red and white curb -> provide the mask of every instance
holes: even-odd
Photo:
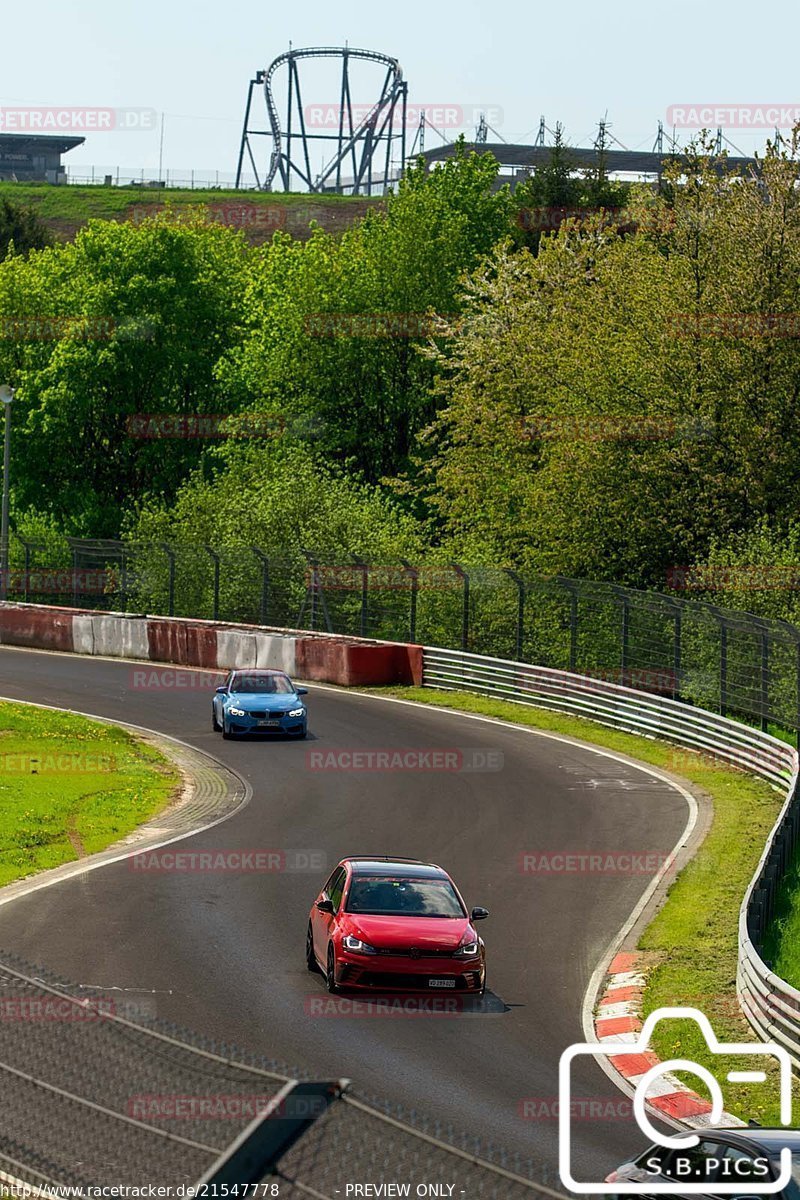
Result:
[[[609,966],[604,990],[594,1017],[595,1034],[598,1042],[638,1044],[643,1025],[640,1016],[647,969],[645,957],[640,952],[621,952],[616,955]],[[694,1128],[703,1128],[710,1125],[711,1103],[690,1089],[676,1076],[666,1072],[652,1082],[648,1090],[647,1105],[655,1111]],[[629,1054],[609,1056],[610,1064],[634,1090],[646,1072],[662,1061],[652,1050],[637,1050]],[[719,1124],[738,1126],[745,1125],[740,1119],[724,1111]]]

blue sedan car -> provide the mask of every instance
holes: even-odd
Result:
[[[283,733],[305,739],[307,731],[307,709],[301,697],[307,694],[307,689],[297,687],[284,672],[277,670],[233,670],[229,676],[225,685],[217,688],[212,700],[212,727],[215,732],[221,731],[225,739],[249,733]]]

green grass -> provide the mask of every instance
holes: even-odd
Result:
[[[9,703],[0,703],[0,885],[104,849],[164,808],[176,792],[180,782],[179,772],[159,751],[123,729],[65,713]]]
[[[764,953],[772,968],[782,979],[800,989],[800,856],[798,856],[780,885],[776,902],[772,925],[765,943]]]
[[[229,189],[151,188],[133,185],[107,187],[100,185],[81,186],[77,185],[18,184],[1,182],[0,197],[33,209],[45,223],[81,225],[93,218],[120,220],[126,218],[134,208],[140,211],[151,206],[154,210],[168,203],[176,207],[191,205],[251,205],[269,208],[284,207],[288,210],[312,206],[315,213],[327,209],[334,215],[346,216],[349,208],[360,209],[365,203],[364,197],[329,195],[310,195],[306,193],[270,193]]]
[[[620,732],[581,718],[466,693],[440,692],[425,688],[375,689],[375,692],[505,720],[521,725],[574,737],[627,755],[679,775],[706,792],[713,802],[713,821],[706,838],[693,859],[672,884],[664,904],[638,942],[650,965],[642,1013],[646,1014],[661,1006],[692,1006],[705,1013],[720,1041],[756,1041],[739,1008],[735,991],[739,907],[784,798],[764,782],[669,743]],[[727,1110],[743,1119],[754,1118],[764,1125],[779,1123],[777,1077],[767,1059],[738,1060],[739,1069],[767,1069],[768,1079],[764,1085],[729,1085],[724,1077],[733,1064],[709,1053],[694,1022],[674,1022],[657,1027],[652,1044],[662,1059],[684,1057],[708,1068],[721,1084]],[[684,1080],[700,1094],[707,1094],[701,1080],[687,1074]],[[800,934],[800,912],[794,912],[795,928]],[[800,1098],[795,1094],[795,1116],[800,1115]]]

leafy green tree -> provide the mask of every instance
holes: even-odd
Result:
[[[53,239],[48,229],[31,208],[16,204],[4,197],[0,197],[0,261],[12,251],[18,254],[26,254],[32,250],[42,249],[51,244]]]
[[[558,231],[564,221],[582,221],[598,210],[610,211],[613,219],[628,200],[630,185],[609,179],[605,147],[600,145],[596,165],[589,169],[579,170],[574,156],[564,142],[562,125],[557,123],[547,162],[536,168],[530,176],[518,184],[513,194],[515,218],[514,242],[537,253],[542,237]]]
[[[0,373],[18,387],[14,408],[14,451],[17,507],[53,513],[67,533],[115,536],[130,498],[150,493],[169,499],[184,476],[199,460],[207,442],[194,419],[197,414],[227,414],[235,408],[213,377],[217,361],[238,340],[243,311],[247,249],[242,233],[205,222],[198,213],[177,219],[162,216],[137,225],[95,221],[70,244],[51,248],[24,261],[16,256],[0,264]],[[169,425],[148,418],[165,414],[186,420]]]
[[[506,189],[495,190],[497,164],[492,156],[467,153],[462,144],[453,158],[428,173],[421,163],[411,168],[382,211],[372,213],[338,239],[317,228],[305,244],[280,234],[254,258],[247,291],[248,331],[243,344],[232,351],[218,371],[221,384],[240,406],[284,413],[292,425],[312,431],[319,450],[374,482],[406,468],[416,434],[433,416],[435,409],[430,391],[433,369],[417,348],[438,334],[437,315],[449,318],[456,314],[459,276],[474,267],[508,231],[509,201]]]
[[[800,366],[800,198],[795,187],[796,165],[788,155],[769,154],[757,181],[737,181],[700,145],[685,166],[672,168],[670,197],[641,193],[632,206],[637,231],[624,238],[598,218],[543,240],[538,255],[501,253],[469,283],[463,322],[438,354],[443,410],[426,435],[428,499],[440,514],[444,535],[481,548],[485,556],[542,570],[664,587],[671,568],[706,556],[714,536],[724,539],[766,516],[795,512],[800,435],[796,397]]]

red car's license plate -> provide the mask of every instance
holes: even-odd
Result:
[[[434,978],[428,980],[428,986],[432,988],[455,988],[456,983],[455,979],[450,979]]]

